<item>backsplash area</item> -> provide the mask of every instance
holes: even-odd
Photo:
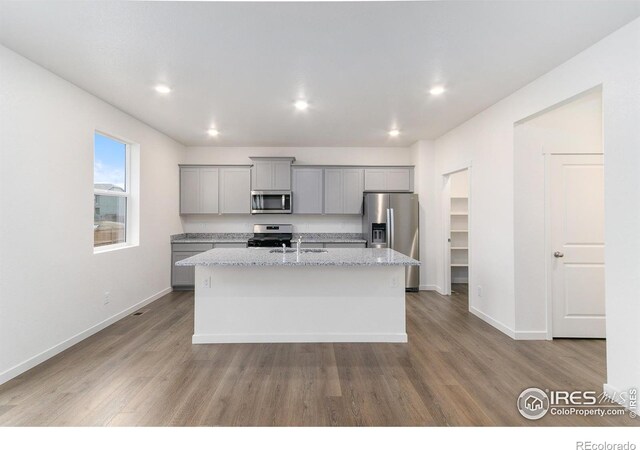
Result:
[[[181,216],[184,233],[252,233],[254,224],[265,223],[274,223],[293,224],[295,233],[362,233],[362,216],[356,215],[306,215],[284,214],[262,214],[260,215],[241,215]]]

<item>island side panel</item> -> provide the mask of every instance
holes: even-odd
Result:
[[[404,266],[301,266],[297,267],[275,266],[196,266],[194,337],[192,343],[336,342],[407,342],[405,306]]]

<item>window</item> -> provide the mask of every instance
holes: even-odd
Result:
[[[131,153],[129,144],[96,132],[94,136],[94,249],[110,246],[123,246],[129,242],[131,207]]]

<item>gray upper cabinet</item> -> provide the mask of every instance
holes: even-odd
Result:
[[[300,214],[322,214],[323,210],[323,169],[309,168],[300,168],[292,167],[292,174],[293,213]]]
[[[343,176],[344,214],[362,214],[364,183],[364,169],[350,168],[348,169],[343,169]]]
[[[291,190],[291,161],[273,161],[273,190]]]
[[[325,169],[325,187],[324,191],[325,201],[325,205],[324,212],[327,214],[342,214],[344,209],[343,192],[343,169]]]
[[[220,214],[250,214],[250,208],[251,173],[249,168],[241,167],[220,168]]]
[[[204,167],[200,169],[200,213],[207,214],[218,214],[219,181],[219,172],[217,168]]]
[[[398,168],[368,168],[364,170],[364,191],[379,191],[383,192],[387,191],[396,192],[413,192],[413,169],[400,167]]]
[[[180,214],[218,214],[218,169],[210,167],[180,167]]]
[[[273,189],[274,168],[272,162],[255,162],[251,170],[251,190],[269,190]]]
[[[361,214],[362,210],[363,187],[363,169],[353,168],[333,168],[329,169],[325,169],[325,214]]]
[[[199,168],[180,168],[180,213],[185,214],[200,213],[200,185],[199,178],[200,172]]]
[[[251,172],[251,190],[283,190],[287,191],[291,190],[291,165],[295,158],[291,157],[272,158],[260,157],[251,157],[253,164]]]

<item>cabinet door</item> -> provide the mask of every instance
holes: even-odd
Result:
[[[323,210],[323,169],[293,168],[292,171],[293,175],[292,184],[293,206],[293,212],[297,214],[322,214]]]
[[[387,191],[386,180],[386,169],[365,169],[364,174],[365,182],[364,191]]]
[[[343,169],[343,214],[362,214],[363,196],[364,183],[363,181],[364,173],[362,169]]]
[[[220,197],[221,205],[220,210],[221,214],[250,214],[250,204],[251,178],[250,169],[246,168],[222,168],[220,171],[221,180],[220,185]]]
[[[325,214],[341,214],[344,212],[343,191],[343,169],[325,169],[325,206],[324,210]]]
[[[190,214],[199,212],[200,197],[199,168],[180,168],[180,214]]]
[[[189,266],[185,267],[181,266],[175,266],[176,262],[201,253],[198,250],[193,252],[172,252],[172,286],[194,286],[195,280],[195,270],[194,266]]]
[[[219,170],[215,168],[204,167],[199,169],[200,171],[199,179],[200,185],[199,189],[200,195],[200,205],[199,212],[206,214],[217,214],[219,209],[218,206],[219,182]]]
[[[386,189],[390,191],[411,191],[410,180],[411,182],[410,173],[410,169],[404,168],[399,169],[386,169]]]
[[[273,189],[278,190],[291,190],[291,163],[288,161],[275,161],[272,163],[273,167]]]
[[[265,161],[255,161],[251,171],[251,190],[267,190],[274,189],[273,185],[274,185],[273,181],[274,171],[273,162]]]

